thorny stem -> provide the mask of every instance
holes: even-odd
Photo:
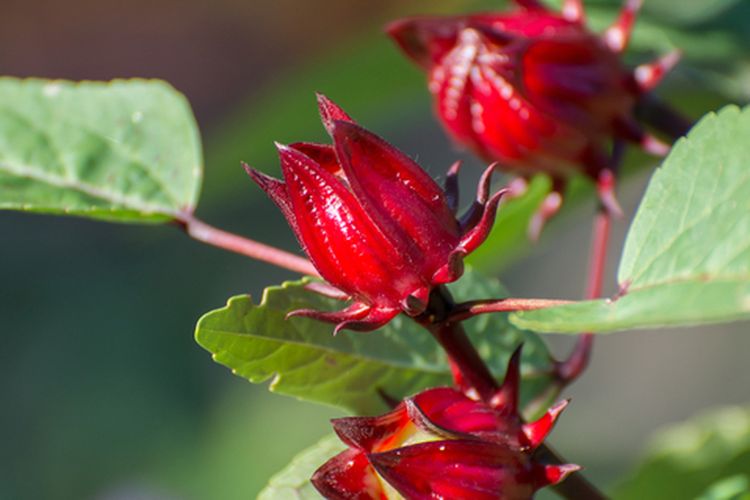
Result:
[[[311,276],[320,276],[310,261],[306,259],[280,249],[224,231],[209,225],[187,213],[182,213],[176,218],[176,222],[181,226],[190,237],[199,241],[264,262],[298,273]]]
[[[499,384],[472,344],[460,323],[451,321],[456,304],[446,287],[442,286],[434,289],[430,297],[427,312],[414,319],[429,331],[445,350],[452,362],[460,371],[463,377],[477,392],[484,401],[489,401],[499,388]],[[583,477],[580,472],[575,472],[561,483],[551,487],[562,497],[571,500],[603,500],[607,498]],[[549,464],[563,464],[567,462],[546,444],[542,444],[536,453]]]

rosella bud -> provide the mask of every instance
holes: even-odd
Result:
[[[349,448],[330,460],[316,471],[312,479],[313,484],[327,499],[383,499],[396,498],[395,493],[409,499],[452,498],[471,499],[528,499],[537,490],[545,486],[558,483],[579,467],[572,465],[544,465],[534,460],[533,452],[542,442],[563,407],[559,405],[536,423],[524,424],[517,412],[519,350],[510,363],[505,383],[490,405],[479,402],[452,388],[430,389],[404,401],[392,411],[379,417],[356,417],[333,420],[334,430]]]
[[[673,53],[655,62],[631,70],[622,63],[621,54],[625,49],[641,1],[626,0],[620,19],[601,36],[586,28],[581,0],[566,0],[561,14],[550,11],[535,0],[515,0],[521,8],[507,13],[492,13],[455,17],[428,17],[399,20],[388,26],[387,31],[409,57],[427,71],[430,90],[434,97],[437,115],[451,136],[486,160],[500,162],[501,166],[527,177],[536,172],[551,174],[559,190],[570,173],[581,171],[597,180],[602,172],[612,166],[608,148],[612,141],[633,141],[652,154],[664,155],[670,147],[644,131],[635,118],[634,109],[641,96],[652,89],[677,62],[679,54]],[[614,198],[602,199],[612,211],[617,211]],[[560,200],[546,204],[545,211],[555,212]]]
[[[377,136],[359,126],[338,106],[323,96],[319,96],[319,108],[323,123],[333,140],[333,146],[299,142],[288,146],[278,145],[284,182],[269,177],[251,168],[245,167],[251,177],[279,206],[303,248],[322,277],[354,300],[350,306],[339,312],[300,310],[290,314],[311,317],[337,324],[336,329],[372,330],[380,327],[402,311],[413,316],[424,313],[430,291],[434,286],[455,281],[463,272],[463,258],[481,244],[491,228],[502,192],[489,196],[490,168],[481,181],[476,201],[465,218],[459,221],[455,217],[456,183],[446,193],[412,160]],[[458,167],[454,165],[449,173],[450,180],[456,176]]]

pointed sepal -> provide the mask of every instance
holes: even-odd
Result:
[[[489,199],[485,205],[481,216],[478,222],[463,235],[460,242],[460,248],[464,250],[467,255],[471,253],[483,243],[489,235],[495,222],[498,206],[503,197],[508,191],[503,189],[497,192]]]
[[[584,4],[583,0],[564,0],[562,8],[562,14],[564,18],[570,21],[577,22],[582,24],[585,23],[586,19]]]
[[[505,415],[518,415],[520,392],[521,373],[520,372],[523,343],[515,349],[511,356],[507,367],[505,377],[502,384],[490,401],[490,405],[498,411]]]
[[[326,462],[323,466],[316,470],[311,479],[312,485],[328,500],[350,500],[354,499],[367,500],[381,500],[387,498],[380,479],[364,453],[356,449],[347,449]]]
[[[368,452],[374,452],[398,446],[404,438],[403,433],[410,431],[410,418],[405,405],[401,404],[391,412],[375,417],[351,417],[339,418],[331,420],[334,430],[341,440],[349,446]]]
[[[544,442],[554,426],[559,416],[569,403],[569,400],[562,400],[549,409],[543,416],[536,421],[522,425],[523,432],[527,439],[531,448],[535,449]]]
[[[537,480],[540,488],[546,486],[559,484],[572,474],[581,470],[580,466],[572,464],[564,464],[560,465],[545,465],[539,467],[540,471],[537,475],[538,479]]]
[[[355,123],[354,121],[343,109],[330,99],[321,93],[316,93],[320,117],[324,127],[330,136],[333,136],[333,126],[335,121],[342,121]]]
[[[453,163],[448,170],[444,184],[444,188],[446,203],[450,211],[455,215],[457,211],[459,203],[459,181],[458,176],[462,163],[460,160]]]
[[[675,50],[666,54],[655,61],[637,66],[633,72],[633,76],[636,82],[639,92],[649,92],[659,85],[664,78],[680,61],[682,54],[682,50]]]
[[[298,142],[288,146],[304,154],[326,170],[334,175],[341,176],[343,172],[336,156],[335,150],[329,145],[305,142]]]
[[[280,209],[290,225],[294,228],[296,225],[296,218],[292,209],[285,183],[259,171],[251,167],[243,161],[242,165],[248,175],[271,199]]]
[[[614,53],[622,53],[627,48],[638,13],[643,4],[643,0],[625,0],[617,20],[608,28],[602,36],[604,42]]]
[[[541,204],[533,215],[528,228],[528,236],[531,241],[538,241],[544,228],[549,220],[553,218],[560,210],[562,206],[563,198],[561,193],[557,191],[552,191],[545,196]]]

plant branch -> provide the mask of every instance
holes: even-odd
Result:
[[[636,115],[645,123],[666,134],[673,140],[675,140],[687,134],[694,124],[694,121],[686,117],[669,105],[652,94],[647,94],[641,97],[636,107]]]
[[[601,296],[606,263],[607,251],[611,226],[611,214],[605,209],[600,208],[595,216],[592,234],[591,251],[585,299],[595,299]],[[586,369],[590,360],[595,336],[591,333],[581,333],[569,357],[565,360],[555,364],[555,374],[561,389],[576,380]]]
[[[184,213],[177,216],[176,221],[190,237],[201,242],[255,259],[285,269],[305,275],[320,276],[309,260],[283,250],[215,228],[196,218],[191,214]]]
[[[481,314],[504,312],[529,311],[564,305],[572,304],[572,301],[549,299],[504,298],[506,299],[487,299],[463,302],[457,304],[453,307],[447,320],[451,322],[459,322]]]
[[[600,173],[597,182],[597,187],[600,197],[593,223],[592,236],[586,287],[585,298],[589,300],[601,297],[605,272],[609,240],[613,215],[621,215],[621,210],[615,196],[615,187],[616,175],[622,163],[624,157],[625,145],[622,141],[614,141],[611,159],[611,168]],[[594,336],[590,331],[579,335],[576,343],[569,357],[563,361],[555,361],[553,374],[556,379],[560,391],[581,376],[588,366],[593,348]]]
[[[460,323],[450,320],[456,305],[448,290],[444,286],[433,289],[426,313],[414,319],[433,335],[446,352],[452,363],[460,372],[464,380],[473,387],[485,402],[489,401],[499,388],[499,384],[472,344]],[[607,498],[579,472],[575,472],[561,483],[551,487],[562,497],[571,500],[603,500]],[[536,452],[546,463],[558,465],[567,462],[546,444],[542,444]]]
[[[429,304],[426,312],[421,316],[415,319],[430,332],[447,353],[453,364],[459,371],[468,384],[474,388],[483,400],[489,401],[499,388],[496,380],[468,338],[461,324],[450,320],[455,304],[449,291],[442,285],[434,289],[430,297]]]

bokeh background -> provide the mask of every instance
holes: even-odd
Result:
[[[0,499],[251,499],[295,453],[318,440],[328,429],[327,420],[338,412],[268,393],[264,386],[253,386],[215,363],[192,339],[196,319],[234,294],[259,291],[294,275],[191,241],[174,228],[114,225],[78,219],[0,212]],[[380,30],[387,20],[413,13],[462,12],[491,3],[465,0],[404,1],[286,0],[245,2],[237,0],[97,0],[0,0],[0,74],[74,79],[163,78],[187,95],[197,116],[205,142],[206,178],[198,214],[217,226],[292,249],[296,247],[283,220],[238,166],[241,159],[272,173],[277,168],[272,141],[321,140],[313,94],[318,89],[341,103],[354,117],[410,153],[437,175],[459,156],[478,168],[478,162],[449,144],[432,118],[422,75],[399,55]],[[747,403],[750,398],[749,324],[622,333],[600,338],[590,371],[568,394],[573,400],[551,440],[572,462],[585,465],[594,481],[606,487],[627,474],[651,432],[664,424],[679,421],[713,405]],[[515,295],[574,298],[582,295],[592,203],[581,203],[561,216],[530,255],[498,273]],[[669,82],[664,94],[695,117],[730,100],[742,100],[747,81],[732,81],[733,96],[707,88],[686,69]],[[640,169],[622,185],[622,200],[628,214],[633,214],[648,179],[648,169]],[[704,26],[668,10],[675,2],[657,0],[647,6],[647,15],[668,24]],[[750,23],[743,2],[710,1],[708,15]],[[616,223],[608,276],[613,277],[628,219]],[[548,337],[558,354],[570,347],[571,338]],[[653,164],[643,156],[631,155],[630,164]]]

